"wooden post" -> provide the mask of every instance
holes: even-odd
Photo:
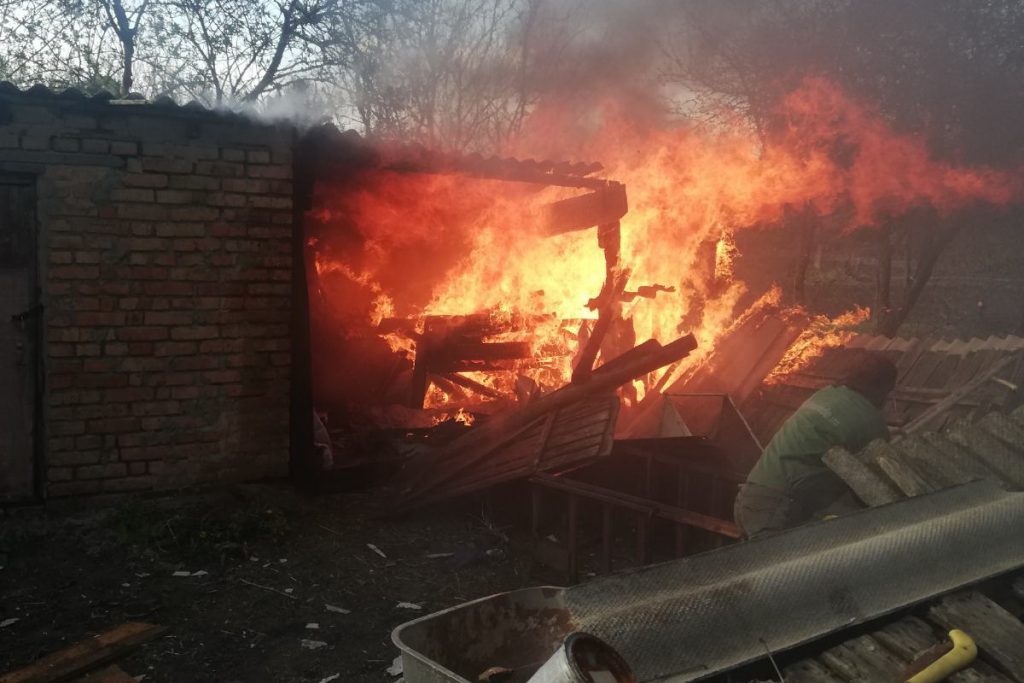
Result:
[[[578,514],[579,500],[577,495],[569,493],[567,509],[568,513],[567,554],[567,567],[568,579],[570,584],[576,584],[579,579],[578,552]]]
[[[679,463],[677,467],[677,477],[676,506],[680,508],[684,507],[689,495],[690,478],[682,463]],[[689,533],[689,529],[685,524],[677,523],[675,526],[675,553],[677,558],[685,555]]]
[[[602,573],[606,574],[611,572],[612,564],[611,555],[612,547],[612,510],[611,506],[607,504],[602,504],[602,542],[601,569]]]

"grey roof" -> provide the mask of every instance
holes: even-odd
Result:
[[[843,347],[830,349],[806,367],[765,383],[740,406],[741,411],[764,444],[781,425],[815,390],[839,380],[853,356],[866,352],[883,354],[895,362],[899,371],[897,387],[886,407],[889,424],[898,427],[906,425],[958,389],[994,370],[999,363],[1007,364],[996,373],[994,380],[986,382],[953,405],[943,409],[931,427],[939,428],[961,418],[985,412],[993,408],[1011,409],[1022,394],[1013,388],[1024,386],[1024,337],[1010,336],[958,340],[891,338],[860,334]]]
[[[39,83],[23,89],[8,81],[0,81],[0,97],[13,97],[73,105],[77,104],[84,107],[131,106],[143,111],[162,114],[197,115],[239,119],[255,123],[267,123],[225,107],[214,108],[208,107],[196,100],[192,100],[180,105],[168,95],[161,95],[150,100],[140,93],[131,93],[122,97],[104,90],[89,94],[74,88],[55,90]]]

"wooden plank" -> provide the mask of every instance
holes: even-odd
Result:
[[[959,421],[944,433],[949,440],[967,449],[970,453],[998,475],[1003,483],[1015,489],[1024,489],[1024,469],[1020,455],[994,436],[980,427],[965,421]]]
[[[955,628],[962,630],[971,636],[977,645],[982,656],[992,661],[1019,683],[1024,683],[1024,626],[1019,619],[996,603],[976,591],[967,591],[946,597],[928,610],[928,619],[948,630]]]
[[[871,683],[883,681],[896,681],[905,664],[869,635],[861,635],[828,649],[817,657],[818,661],[848,681],[855,682]]]
[[[30,666],[0,676],[0,683],[60,683],[80,676],[89,671],[122,657],[140,645],[156,638],[166,632],[166,627],[140,622],[127,622],[115,628],[45,657]]]
[[[878,641],[905,662],[909,663],[922,653],[938,643],[940,639],[931,625],[916,616],[908,616],[888,624],[872,634]]]
[[[1009,367],[1015,357],[1008,357],[997,363],[987,370],[981,373],[969,382],[953,392],[943,400],[927,409],[904,427],[903,431],[908,434],[923,431],[938,421],[943,414],[1001,372]]]
[[[130,675],[116,665],[110,665],[98,671],[93,672],[80,679],[80,683],[137,683],[135,677]]]
[[[922,436],[910,436],[896,441],[891,445],[906,459],[913,463],[918,471],[927,471],[935,482],[942,488],[948,487],[973,481],[979,478],[976,473],[960,467],[956,461],[945,456],[927,443]]]
[[[894,502],[903,497],[893,482],[876,472],[866,464],[844,449],[840,448],[833,448],[828,451],[823,458],[823,462],[850,487],[859,498],[866,504],[872,507]]]
[[[972,480],[985,479],[1000,481],[999,475],[985,464],[976,458],[969,450],[937,433],[925,433],[921,438],[936,451],[936,459],[945,458],[958,469],[968,473],[972,476]]]
[[[845,683],[844,679],[834,674],[825,666],[812,659],[799,661],[782,669],[786,683]]]
[[[739,528],[732,522],[707,515],[677,508],[674,506],[623,493],[609,489],[561,477],[557,477],[545,474],[536,474],[529,480],[554,489],[578,494],[581,496],[637,512],[651,514],[679,523],[697,527],[732,538],[740,538]]]
[[[991,412],[976,422],[980,427],[997,438],[1019,454],[1024,466],[1024,426],[1017,423],[1004,414],[997,412]]]

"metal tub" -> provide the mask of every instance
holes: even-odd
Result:
[[[565,589],[554,587],[534,587],[495,595],[465,603],[403,624],[393,631],[392,640],[401,653],[405,683],[476,683],[480,674],[495,666],[505,667],[516,672],[508,681],[517,683],[528,680],[531,674],[542,665],[559,646],[565,636],[574,630],[571,618],[564,599]]]

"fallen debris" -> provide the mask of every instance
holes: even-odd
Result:
[[[7,618],[0,622],[0,628],[4,628],[11,625],[21,620],[17,617],[13,617],[11,618]]]
[[[663,346],[655,340],[645,342],[554,392],[538,397],[519,409],[502,414],[474,427],[442,448],[422,452],[397,475],[395,496],[389,496],[387,514],[405,511],[411,508],[479,490],[501,482],[528,477],[536,472],[593,460],[609,453],[619,405],[614,389],[638,377],[685,357],[697,346],[691,334]]]
[[[343,614],[351,614],[350,610],[325,603],[324,606],[326,611],[334,613]]]
[[[290,594],[293,590],[289,588],[284,591],[281,591],[277,589],[252,582],[245,579],[238,579],[241,583],[264,590],[276,593],[293,600],[297,599],[295,596]]]
[[[396,606],[396,608],[401,609],[418,610],[422,610],[422,606],[414,603],[406,602],[399,602]]]
[[[381,557],[387,560],[387,555],[377,546],[371,543],[367,543],[367,547]]]
[[[403,674],[403,665],[401,656],[397,656],[393,661],[391,666],[386,670],[388,674],[394,676],[398,676]]]
[[[0,676],[0,683],[40,683],[71,680],[82,676],[124,656],[140,645],[156,638],[166,632],[166,627],[146,623],[127,622],[111,630],[49,655],[26,667]],[[125,679],[113,677],[120,669],[114,667],[110,676],[88,679],[96,681],[116,681]]]
[[[301,639],[300,642],[302,648],[312,650],[316,650],[327,646],[329,644],[324,641],[305,639]]]

